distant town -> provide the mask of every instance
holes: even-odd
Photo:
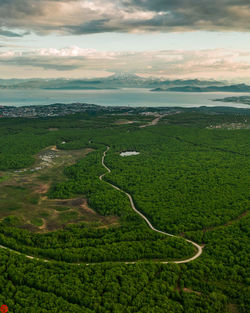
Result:
[[[34,118],[41,117],[53,117],[62,116],[79,113],[87,112],[99,112],[104,110],[112,112],[113,111],[117,111],[117,107],[102,107],[97,105],[84,103],[73,103],[69,104],[55,103],[57,104],[45,105],[36,105],[16,107],[17,106],[0,106],[0,117],[7,117],[11,118],[20,117]],[[120,111],[124,111],[125,107],[120,107]],[[125,109],[128,110],[128,108]]]
[[[164,114],[167,112],[176,112],[177,108],[159,107],[155,108],[145,107],[135,107],[133,108],[125,106],[101,106],[93,104],[83,103],[72,103],[70,104],[56,103],[49,105],[40,105],[22,106],[18,107],[14,106],[0,106],[0,118],[35,118],[52,117],[56,117],[75,114],[80,113],[92,113],[94,114],[99,113],[122,114],[139,114],[148,115],[156,113],[159,114]]]
[[[83,103],[72,103],[68,104],[60,103],[54,103],[56,104],[44,105],[18,106],[0,106],[0,118],[38,118],[57,117],[81,113],[88,113],[95,114],[99,113],[118,114],[137,114],[148,115],[185,112],[187,111],[200,112],[212,114],[226,113],[233,112],[242,114],[243,113],[248,115],[250,111],[246,109],[227,107],[209,107],[203,106],[194,108],[172,107],[139,107],[117,106],[102,106],[93,104]],[[224,99],[221,101],[225,101]]]

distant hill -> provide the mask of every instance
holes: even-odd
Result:
[[[216,86],[225,86],[224,82],[214,81],[204,81],[196,79],[192,80],[168,80],[153,78],[144,78],[134,74],[126,73],[117,73],[106,78],[88,79],[26,79],[20,80],[16,79],[8,80],[0,80],[0,89],[44,89],[67,90],[97,90],[106,89],[129,88],[143,88],[154,89],[157,91],[164,91],[170,88],[175,88],[179,87],[182,88],[188,86],[195,88],[201,87]]]
[[[211,92],[250,92],[250,87],[249,85],[241,84],[236,84],[238,85],[218,86],[207,86],[203,87],[197,86],[181,86],[166,88],[159,87],[152,90],[152,91],[163,92]]]
[[[220,99],[215,99],[212,101],[227,102],[241,103],[243,104],[250,105],[250,96],[242,96],[238,97],[228,97]]]

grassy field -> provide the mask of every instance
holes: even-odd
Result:
[[[85,156],[92,151],[91,149],[73,150],[59,150],[55,146],[44,149],[36,156],[36,162],[32,167],[19,170],[0,173],[0,203],[0,219],[4,219],[8,216],[17,217],[10,220],[11,223],[36,232],[43,232],[52,231],[61,228],[70,223],[82,222],[91,223],[98,226],[106,226],[114,223],[118,223],[118,218],[114,217],[103,217],[88,207],[87,201],[83,198],[77,198],[65,200],[49,199],[47,193],[51,186],[65,179],[63,172],[65,167],[73,164]]]

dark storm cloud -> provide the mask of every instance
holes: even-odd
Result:
[[[186,8],[193,8],[205,11],[208,13],[212,13],[211,9],[212,10],[224,8],[230,6],[249,5],[249,0],[216,0],[218,1],[210,0],[172,0],[122,0],[122,2],[128,6],[131,6],[141,8],[148,10],[159,11],[157,12]]]
[[[126,7],[133,7],[139,10],[152,11],[160,14],[150,21],[147,25],[165,27],[165,30],[173,30],[176,28],[190,29],[195,30],[199,29],[206,30],[216,30],[220,31],[233,30],[250,31],[250,0],[171,0],[125,0],[122,2],[128,6]]]
[[[93,20],[89,22],[79,25],[67,25],[65,28],[66,31],[77,35],[78,34],[89,34],[94,33],[107,32],[114,31],[114,29],[110,28],[108,25],[109,19],[102,19],[100,20]]]
[[[250,0],[115,0],[27,0],[0,0],[0,27],[4,27],[9,31],[14,28],[45,34],[52,32],[64,34],[87,34],[105,32],[116,32],[153,31],[169,32],[174,31],[206,30],[211,31],[250,31]]]
[[[22,34],[14,32],[7,30],[0,29],[0,36],[9,37],[22,37],[26,34],[28,34],[28,32]]]
[[[22,18],[26,16],[30,16],[39,14],[42,10],[44,2],[45,1],[31,0],[0,0],[0,17],[2,18],[6,18],[6,24],[8,21],[8,19],[15,18],[17,19]]]

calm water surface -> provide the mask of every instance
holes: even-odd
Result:
[[[213,99],[228,97],[233,96],[249,95],[250,94],[236,93],[194,93],[172,92],[152,92],[147,89],[130,89],[108,90],[37,90],[31,89],[29,90],[0,90],[0,105],[13,105],[17,106],[32,105],[46,105],[54,103],[69,103],[76,102],[89,103],[108,106],[129,106],[133,107],[137,106],[150,107],[164,106],[169,107],[177,106],[182,107],[217,106],[228,106],[242,108],[250,108],[250,106],[237,103],[212,102]]]
[[[120,153],[120,156],[124,157],[138,155],[141,153],[134,151],[128,151]]]

